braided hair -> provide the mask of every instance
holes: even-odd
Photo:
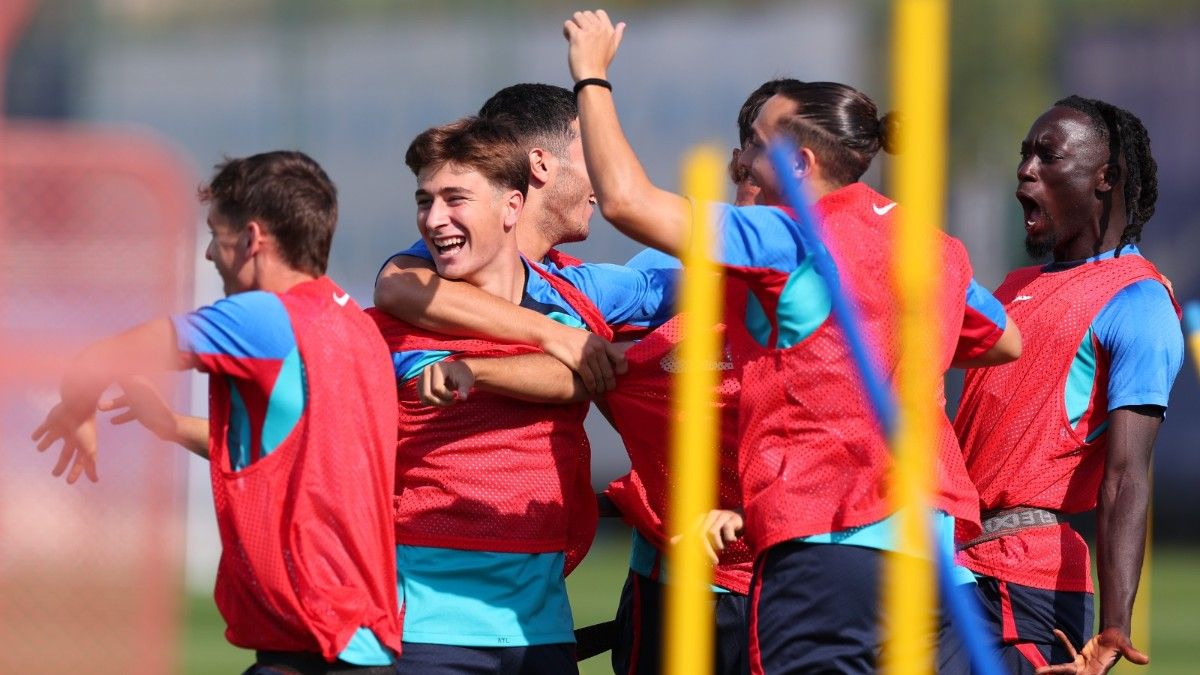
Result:
[[[1073,95],[1056,102],[1055,106],[1065,106],[1087,114],[1092,121],[1094,129],[1107,140],[1109,147],[1109,165],[1115,167],[1120,166],[1120,160],[1124,160],[1125,172],[1123,193],[1126,211],[1126,225],[1121,235],[1120,246],[1131,245],[1141,240],[1142,227],[1154,214],[1158,195],[1157,164],[1152,155],[1149,135],[1141,120],[1131,112],[1100,100]]]

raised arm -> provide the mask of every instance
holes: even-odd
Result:
[[[682,255],[690,237],[691,207],[688,201],[679,195],[658,188],[649,179],[620,127],[611,91],[603,86],[589,85],[580,89],[577,97],[586,164],[602,215],[623,233],[639,242],[678,257]],[[588,79],[607,80],[607,69],[616,53],[626,25],[621,23],[614,27],[605,10],[577,12],[564,25],[564,35],[569,43],[568,60],[572,77],[577,82]]]
[[[1016,323],[1005,314],[1006,323],[1000,338],[983,354],[967,359],[955,360],[951,366],[958,368],[975,368],[999,365],[1013,361],[1020,357],[1022,350],[1022,344],[1021,335]]]
[[[158,319],[140,325],[124,333],[93,343],[78,356],[67,370],[60,387],[61,399],[31,436],[40,452],[61,440],[62,446],[59,459],[52,472],[57,477],[70,467],[66,482],[74,483],[84,472],[92,482],[97,480],[96,465],[96,440],[94,418],[100,396],[107,387],[122,377],[184,368],[184,360],[177,348],[174,329],[167,319]]]
[[[536,346],[577,372],[588,392],[601,393],[615,386],[614,371],[623,367],[623,359],[609,342],[589,332],[560,324],[534,311],[515,305],[464,282],[446,280],[437,275],[429,261],[414,256],[398,255],[389,260],[377,279],[374,297],[375,305],[383,311],[418,327],[449,335],[490,339],[498,342]]]

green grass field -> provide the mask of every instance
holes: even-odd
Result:
[[[1125,664],[1113,672],[1164,675],[1193,675],[1198,671],[1189,648],[1200,633],[1200,548],[1162,547],[1153,552],[1151,586],[1152,641],[1149,648],[1153,663],[1145,669]],[[600,537],[586,560],[568,581],[577,627],[613,618],[627,568],[628,535],[614,531]],[[224,625],[209,596],[189,596],[179,672],[189,675],[211,675],[240,672],[253,661],[252,653],[231,647],[223,638]],[[583,675],[611,674],[607,653],[580,664]]]

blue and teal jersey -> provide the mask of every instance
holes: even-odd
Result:
[[[214,377],[225,377],[229,387],[228,468],[233,471],[241,471],[271,454],[288,437],[304,415],[308,401],[308,388],[304,365],[287,310],[277,295],[262,290],[235,294],[192,312],[170,317],[176,333],[177,347],[191,366]],[[382,645],[371,630],[360,626],[338,658],[358,666],[385,665],[394,662],[391,652]]]
[[[1073,427],[1079,427],[1087,413],[1107,417],[1108,412],[1127,406],[1148,405],[1166,408],[1171,387],[1182,365],[1184,345],[1178,317],[1166,289],[1157,280],[1143,280],[1130,285],[1115,294],[1094,318],[1083,338],[1070,367],[1064,393],[1067,415]],[[1085,260],[1046,265],[1046,272],[1070,268],[1086,262],[1112,258],[1116,251],[1111,250]],[[1103,410],[1096,410],[1095,399],[1101,390],[1106,394],[1107,404]],[[1106,420],[1091,430],[1089,442],[1108,428]],[[1136,246],[1128,245],[1122,249],[1121,255],[1141,255]]]

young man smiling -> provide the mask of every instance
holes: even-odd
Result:
[[[397,567],[406,634],[401,673],[561,673],[575,671],[573,625],[563,578],[589,548],[596,522],[596,506],[590,483],[590,453],[582,424],[588,406],[580,381],[540,378],[540,373],[559,362],[537,349],[430,332],[371,310],[392,351],[400,401],[396,512]],[[527,158],[512,128],[503,121],[469,118],[420,133],[408,150],[405,161],[417,175],[417,224],[440,277],[468,283],[494,301],[522,307],[610,338],[606,322],[652,320],[669,315],[668,280],[616,266],[587,266],[563,270],[571,284],[520,258],[517,235],[528,180]],[[480,357],[515,355],[503,361]]]

